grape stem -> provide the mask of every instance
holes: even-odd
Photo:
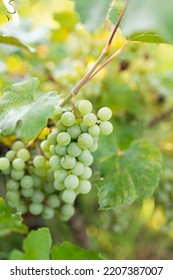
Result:
[[[60,105],[58,106],[63,107],[69,99],[73,98],[86,83],[93,77],[104,67],[110,62],[117,56],[118,56],[125,47],[126,46],[128,41],[126,40],[122,47],[113,55],[99,68],[98,67],[105,58],[109,53],[112,42],[112,41],[119,26],[122,20],[122,19],[127,7],[127,4],[126,4],[121,13],[118,20],[111,33],[106,44],[106,45],[101,54],[93,66],[82,79],[71,91],[64,99]]]

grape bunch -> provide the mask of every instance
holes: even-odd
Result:
[[[74,204],[76,199],[79,194],[87,194],[92,188],[90,180],[92,173],[91,166],[93,162],[93,157],[92,153],[98,149],[98,142],[100,134],[104,135],[108,135],[113,132],[113,127],[109,120],[112,116],[112,112],[108,107],[104,107],[99,110],[96,116],[92,111],[92,104],[87,100],[78,101],[75,111],[65,111],[60,107],[56,108],[55,113],[56,125],[47,138],[40,143],[39,154],[35,155],[34,149],[29,151],[25,144],[21,141],[14,142],[11,149],[5,155],[5,157],[0,158],[0,169],[3,174],[7,176],[6,187],[6,197],[9,205],[24,213],[29,212],[34,215],[40,215],[47,220],[54,216],[56,210],[59,214],[60,218],[65,221],[69,220],[75,212]]]

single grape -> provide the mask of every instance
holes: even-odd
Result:
[[[112,116],[112,112],[110,108],[106,107],[101,107],[103,108],[99,109],[98,114],[97,113],[98,118],[102,121],[108,121]]]
[[[60,119],[63,113],[63,109],[59,106],[56,106],[54,112],[53,119],[57,121],[58,120]]]
[[[98,143],[94,143],[90,149],[88,150],[93,153],[94,152],[98,149]]]
[[[25,168],[25,164],[24,160],[20,158],[17,158],[13,160],[12,163],[12,167],[16,170],[23,170]]]
[[[56,149],[55,151],[56,145],[51,144],[49,148],[49,153],[50,151],[51,155],[56,155]]]
[[[77,191],[82,194],[85,194],[90,192],[92,186],[91,185],[90,181],[86,180],[80,180],[79,185]]]
[[[12,150],[9,150],[5,155],[5,156],[9,161],[13,161],[15,159],[16,155],[16,151]]]
[[[30,213],[34,215],[38,215],[42,213],[43,209],[43,205],[38,203],[39,204],[33,203],[31,203],[29,207],[29,209]]]
[[[68,220],[74,215],[75,211],[74,207],[70,204],[66,204],[62,206],[61,211],[61,220],[66,221]]]
[[[60,206],[60,201],[59,197],[55,194],[53,194],[49,196],[47,200],[47,205],[52,208],[56,208]]]
[[[43,202],[43,201],[45,197],[44,193],[40,190],[35,190],[31,198],[32,202],[36,203],[40,203]]]
[[[81,115],[85,115],[91,112],[92,111],[92,107],[93,107],[91,102],[87,100],[81,100],[80,102],[79,100],[78,109],[81,114]]]
[[[9,179],[6,184],[6,187],[8,191],[15,191],[19,189],[19,183],[12,179]]]
[[[85,149],[85,151],[84,149],[78,157],[78,160],[82,162],[87,161],[85,160],[90,159],[91,154],[89,150]]]
[[[9,175],[11,171],[11,170],[10,166],[8,169],[2,170],[1,169],[1,173],[5,175]]]
[[[46,169],[44,168],[35,168],[34,171],[34,175],[38,176],[42,178],[45,178],[46,176]]]
[[[99,126],[95,124],[96,125],[94,125],[90,127],[89,126],[88,133],[93,137],[99,136],[100,132],[100,130]]]
[[[76,159],[75,158],[68,155],[66,155],[62,157],[61,160],[61,166],[65,169],[71,169],[75,166],[76,162]]]
[[[21,180],[25,173],[24,170],[18,170],[12,169],[10,174],[12,179],[16,181]]]
[[[70,134],[72,140],[73,139],[77,139],[81,133],[81,129],[79,125],[75,124],[72,126],[67,128],[67,133]]]
[[[63,191],[62,196],[63,201],[67,203],[72,204],[75,200],[76,196],[76,192],[70,189],[67,189]]]
[[[25,148],[25,144],[21,141],[15,141],[12,145],[11,149],[15,151],[18,151],[24,148]]]
[[[59,145],[64,146],[68,145],[69,144],[71,140],[71,136],[66,132],[60,132],[57,137],[57,141]]]
[[[73,113],[71,112],[65,112],[61,117],[61,122],[63,125],[68,127],[73,125],[75,122],[75,117]]]
[[[87,133],[82,133],[78,138],[78,143],[79,147],[83,149],[87,149],[91,148],[91,147],[93,144],[93,139],[91,135]]]
[[[108,135],[112,133],[113,129],[113,125],[108,121],[103,121],[105,122],[101,122],[100,127],[100,131],[102,135]]]
[[[60,119],[57,123],[57,125],[56,125],[60,133],[61,132],[65,132],[67,128],[67,127],[62,124],[61,120]]]
[[[80,155],[82,151],[82,150],[76,142],[71,142],[73,143],[70,143],[67,149],[67,151],[69,155],[69,156],[74,157],[76,157]]]
[[[47,140],[49,144],[51,144],[56,145],[57,143],[56,139],[58,134],[58,133],[56,130],[52,132],[48,135]]]
[[[30,158],[30,152],[26,149],[24,148],[20,150],[17,152],[17,158],[21,158],[24,162],[28,161]]]
[[[64,184],[67,189],[74,189],[78,187],[79,181],[78,177],[74,175],[69,175],[65,178],[64,183]]]
[[[42,180],[39,176],[35,175],[32,176],[33,180],[33,183],[34,181],[33,185],[36,189],[37,188],[41,186],[42,186]]]
[[[81,176],[79,175],[83,174],[84,170],[84,165],[80,162],[76,162],[75,166],[71,169],[72,174],[76,175],[77,176]]]
[[[44,168],[46,164],[46,158],[42,155],[38,155],[36,156],[35,156],[33,160],[33,164],[35,168]]]
[[[63,190],[65,188],[64,183],[59,181],[60,180],[55,179],[55,180],[53,185],[56,190]]]
[[[56,155],[54,155],[50,158],[49,163],[50,165],[53,170],[56,170],[61,168],[60,160],[61,162],[61,160],[60,156]]]
[[[62,182],[63,182],[68,173],[67,174],[67,170],[63,169],[58,169],[60,170],[56,170],[54,173],[54,177],[57,181]]]
[[[20,197],[20,192],[18,191],[7,191],[6,196],[7,200],[10,201],[18,201]]]
[[[66,154],[67,152],[67,147],[66,146],[62,146],[58,144],[55,146],[55,151],[57,155],[62,156]]]
[[[87,158],[83,161],[81,162],[85,165],[83,166],[90,166],[93,162],[93,156],[91,154],[87,157],[89,158]]]
[[[87,126],[90,127],[94,125],[95,125],[95,124],[97,120],[97,116],[96,118],[95,114],[91,113],[87,113],[89,114],[84,115],[83,119],[83,123]]]
[[[82,122],[80,125],[81,132],[83,133],[87,133],[88,131],[88,126],[87,126]]]
[[[55,210],[50,207],[46,206],[45,206],[43,210],[42,215],[43,219],[47,219],[48,220],[52,219],[55,214]]]
[[[32,177],[28,175],[26,175],[21,179],[20,183],[22,188],[27,189],[32,188],[34,184],[34,181]]]
[[[50,194],[54,193],[55,189],[53,183],[51,182],[45,182],[47,183],[43,184],[44,187],[43,188],[44,192]]]
[[[34,189],[32,188],[28,188],[30,189],[22,189],[21,192],[22,196],[27,198],[31,198],[34,192]]]
[[[92,175],[92,169],[90,167],[86,166],[85,165],[84,171],[80,176],[81,179],[85,180],[89,179]]]
[[[7,158],[3,157],[1,158],[0,159],[0,170],[5,170],[9,169],[10,165],[10,162]]]
[[[43,140],[40,145],[42,151],[45,152],[49,152],[50,144],[48,140],[46,139],[47,140]]]

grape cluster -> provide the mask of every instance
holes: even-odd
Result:
[[[61,107],[57,107],[55,111],[56,126],[44,141],[40,142],[40,153],[36,156],[33,150],[29,151],[25,144],[21,141],[14,142],[11,149],[5,155],[5,157],[0,158],[0,169],[3,174],[7,176],[6,189],[6,197],[9,205],[24,213],[29,211],[32,215],[41,215],[46,219],[53,218],[55,211],[59,212],[60,218],[65,221],[69,220],[73,215],[75,211],[74,205],[76,197],[80,194],[87,194],[91,189],[91,183],[89,180],[92,175],[92,171],[91,166],[93,162],[93,157],[92,153],[97,150],[98,146],[99,134],[108,135],[112,132],[113,127],[109,120],[112,115],[111,109],[105,107],[101,108],[96,115],[92,111],[92,104],[87,100],[82,100],[77,103],[75,112],[71,111],[64,111]]]

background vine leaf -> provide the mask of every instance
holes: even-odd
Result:
[[[4,87],[4,95],[0,99],[0,131],[2,135],[7,135],[11,134],[14,130],[18,122],[21,121],[21,133],[24,138],[30,139],[39,133],[41,129],[45,127],[48,119],[52,117],[54,112],[54,106],[60,102],[60,96],[55,92],[49,92],[45,94],[41,95],[36,95],[36,91],[40,81],[36,78],[31,78],[26,81],[8,86]]]

